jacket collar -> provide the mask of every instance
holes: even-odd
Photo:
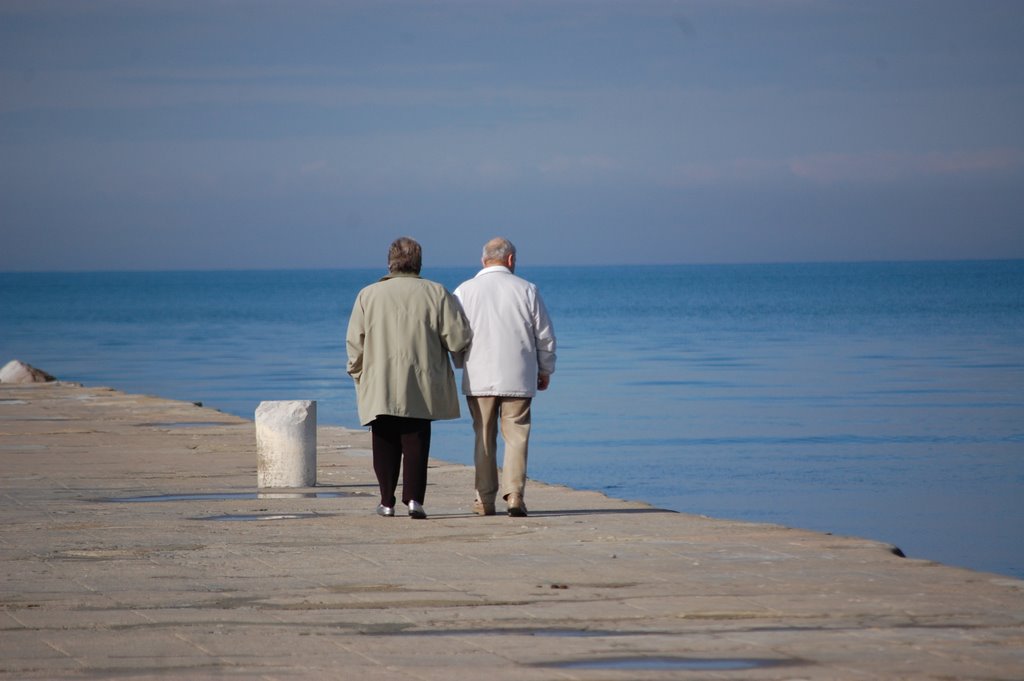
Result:
[[[511,274],[511,270],[509,270],[506,266],[500,265],[495,265],[486,267],[479,271],[476,276],[478,277],[483,275],[497,272],[502,273]]]
[[[390,272],[378,281],[385,281],[390,279],[402,277],[415,278],[420,279],[421,275],[409,272],[396,272],[392,273]]]

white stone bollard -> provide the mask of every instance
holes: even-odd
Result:
[[[277,488],[312,487],[316,485],[316,401],[306,400],[266,401],[260,403],[255,412],[255,420],[258,463],[258,488]]]

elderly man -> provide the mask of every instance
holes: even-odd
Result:
[[[373,464],[380,490],[379,516],[393,517],[400,468],[403,473],[403,501],[413,519],[426,519],[424,503],[432,420],[459,418],[458,394],[448,353],[465,349],[472,337],[470,327],[457,302],[442,285],[419,277],[423,256],[420,245],[412,238],[402,237],[391,243],[388,259],[389,274],[360,291],[353,306],[347,331],[347,372],[355,381],[360,422],[371,427]]]
[[[537,390],[546,390],[555,367],[556,338],[546,307],[535,285],[515,275],[516,249],[509,240],[499,237],[491,240],[483,247],[482,268],[474,278],[461,284],[454,293],[460,302],[472,328],[473,342],[462,358],[456,355],[456,365],[463,364],[462,386],[473,421],[475,440],[474,450],[476,498],[473,511],[479,515],[494,515],[498,486],[497,463],[497,432],[499,421],[505,446],[502,470],[502,493],[509,516],[526,517],[527,510],[524,500],[529,435],[531,426],[531,401]]]

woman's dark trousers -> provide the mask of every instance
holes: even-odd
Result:
[[[402,502],[407,505],[410,500],[423,504],[425,495],[431,428],[431,420],[383,415],[377,417],[371,424],[373,465],[380,488],[381,502],[384,506],[394,507],[396,500],[395,494],[401,470],[403,481]]]

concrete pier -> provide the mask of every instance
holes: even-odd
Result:
[[[530,482],[528,518],[473,516],[472,470],[443,462],[446,452],[434,451],[426,502],[429,521],[375,516],[376,488],[365,432],[323,427],[318,430],[318,486],[263,499],[256,493],[255,423],[185,403],[61,383],[0,386],[0,679],[153,679],[188,678],[473,680],[676,679],[1024,679],[1024,581],[895,556],[892,547],[868,540],[678,514],[601,495]]]

